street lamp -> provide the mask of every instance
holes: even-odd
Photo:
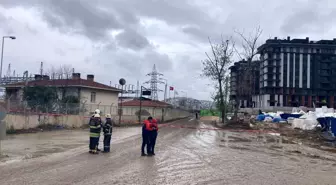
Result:
[[[119,112],[118,111],[119,115],[119,125],[121,125],[121,117],[123,113],[122,104],[122,100],[123,102],[122,98],[124,89],[123,88],[126,83],[126,80],[122,78],[119,80],[119,84],[122,86],[121,91],[120,103]]]
[[[2,73],[3,61],[4,47],[4,42],[5,38],[8,38],[14,40],[17,38],[14,36],[3,36],[2,39],[2,46],[1,57],[0,72],[0,80],[2,83]]]

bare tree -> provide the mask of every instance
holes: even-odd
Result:
[[[52,79],[70,79],[72,75],[73,71],[73,67],[70,65],[62,65],[58,67],[56,67],[52,66],[48,71],[47,73],[50,77]]]
[[[58,67],[50,66],[52,67],[47,70],[47,75],[49,75],[51,79],[71,79],[72,75],[73,71],[74,72],[73,68],[74,69],[71,65],[61,65]],[[75,99],[67,96],[67,92],[68,88],[67,89],[68,83],[68,81],[63,82],[65,83],[59,84],[60,85],[59,89],[61,93],[61,96],[59,97],[59,101],[63,103],[67,103],[69,99],[72,101]],[[67,109],[67,107],[63,107],[63,109]],[[61,104],[62,106],[64,105],[62,104]]]
[[[209,37],[209,42],[211,49],[211,56],[207,53],[205,53],[207,57],[207,59],[203,61],[203,76],[207,77],[214,81],[216,84],[218,88],[219,102],[219,106],[221,113],[222,121],[224,124],[226,115],[225,117],[226,112],[225,107],[225,99],[223,89],[223,82],[224,82],[227,75],[228,67],[232,62],[231,58],[232,59],[234,52],[234,44],[231,39],[224,40],[223,37],[221,41],[221,42],[217,44],[213,44]]]
[[[238,70],[241,75],[237,75],[239,76],[238,80],[239,82],[236,87],[237,87],[236,100],[235,99],[236,106],[235,115],[236,115],[239,108],[239,103],[243,96],[247,97],[248,101],[248,102],[251,106],[252,102],[252,96],[255,92],[255,83],[257,78],[258,78],[255,74],[255,70],[258,64],[259,63],[253,61],[256,60],[256,56],[258,55],[259,39],[261,37],[263,30],[262,30],[259,25],[253,32],[251,32],[246,36],[243,32],[235,31],[236,34],[240,37],[242,41],[241,45],[242,49],[241,53],[235,48],[236,52],[240,58],[241,60],[245,60],[246,64],[241,65],[241,68]]]
[[[229,98],[230,86],[229,82],[230,78],[228,75],[226,75],[223,81],[222,88],[223,86],[223,96],[224,100],[225,114],[228,110],[229,112]],[[212,98],[214,103],[215,103],[217,108],[219,108],[221,107],[220,102],[221,102],[220,99],[221,96],[219,90],[219,86],[217,85],[215,86],[216,92],[212,94]]]

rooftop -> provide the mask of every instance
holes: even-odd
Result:
[[[41,76],[35,75],[35,80],[31,81],[14,83],[6,85],[4,86],[7,88],[21,88],[25,86],[44,86],[63,87],[82,87],[94,89],[98,89],[118,92],[121,91],[120,89],[96,82],[92,79],[94,79],[93,75],[88,75],[88,79],[81,79],[79,73],[75,73],[72,79],[51,79],[50,80],[48,76]]]
[[[280,39],[277,37],[275,37],[272,39],[265,40],[267,41],[257,49],[260,50],[266,47],[264,46],[272,45],[276,45],[280,44],[285,46],[286,45],[297,45],[304,46],[302,45],[308,46],[306,45],[312,46],[312,45],[320,47],[336,47],[336,38],[335,38],[331,40],[323,40],[315,41],[309,40],[309,37],[303,38],[304,39],[300,38],[291,39],[288,35],[288,37],[284,39]]]
[[[231,70],[236,70],[242,66],[246,65],[248,64],[246,60],[243,60],[236,62],[231,66],[228,68]],[[251,63],[252,66],[257,67],[257,65],[258,65],[260,61],[253,60]]]

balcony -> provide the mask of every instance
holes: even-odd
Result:
[[[261,68],[261,69],[266,68],[279,68],[282,66],[279,64],[270,64],[266,65],[263,65]]]
[[[330,76],[332,74],[328,72],[322,72],[318,75],[325,76]]]
[[[330,66],[328,65],[322,65],[321,64],[320,69],[326,69],[326,70],[330,69]]]

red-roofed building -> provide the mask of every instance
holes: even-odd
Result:
[[[72,78],[70,79],[51,79],[47,76],[35,75],[35,80],[31,81],[9,84],[5,86],[6,90],[6,98],[10,97],[11,102],[15,101],[22,101],[23,88],[26,86],[30,87],[37,86],[44,86],[57,87],[59,90],[59,97],[71,96],[75,96],[79,98],[81,102],[84,102],[89,105],[97,104],[101,103],[101,105],[111,105],[118,106],[118,93],[122,90],[94,81],[94,75],[87,75],[87,79],[82,79],[79,73],[73,73]],[[63,96],[60,94],[65,93]]]

